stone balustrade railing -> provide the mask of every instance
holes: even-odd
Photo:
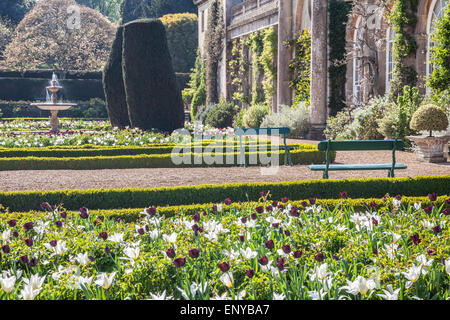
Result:
[[[230,9],[230,15],[228,23],[231,24],[239,20],[244,20],[253,16],[255,16],[278,7],[278,0],[248,0],[236,5]]]

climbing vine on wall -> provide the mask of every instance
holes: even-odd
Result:
[[[291,61],[289,67],[293,72],[293,78],[290,83],[290,87],[294,89],[294,105],[297,105],[299,102],[304,101],[309,105],[310,99],[311,64],[311,35],[308,29],[302,31],[296,41],[292,44],[295,48],[295,56]]]
[[[450,5],[448,5],[445,10],[443,16],[437,21],[435,30],[432,35],[431,41],[435,44],[431,46],[430,51],[431,62],[433,66],[433,70],[428,79],[426,80],[428,85],[434,92],[439,93],[446,90],[449,90],[450,86]]]
[[[264,91],[261,85],[260,80],[261,76],[264,71],[263,67],[261,63],[261,57],[264,45],[263,42],[263,38],[261,32],[255,32],[250,34],[246,42],[247,46],[250,48],[253,55],[252,60],[252,97],[251,101],[252,105],[259,103],[264,101]]]
[[[416,14],[417,10],[418,0],[396,0],[389,15],[392,31],[394,32],[395,36],[393,43],[393,53],[394,67],[392,73],[393,78],[390,84],[390,92],[389,96],[390,100],[395,101],[398,95],[403,91],[403,87],[407,85],[412,87],[416,86],[418,75],[414,68],[408,65],[405,61],[408,57],[416,52],[418,45],[411,35],[412,34],[417,23],[417,18]]]
[[[351,12],[352,6],[349,2],[342,0],[332,0],[329,4],[329,32],[328,36],[329,40],[329,57],[330,65],[328,69],[329,77],[330,94],[329,101],[330,115],[334,116],[345,107],[345,102],[346,98],[345,89],[347,65],[346,60],[346,27],[348,20],[349,13]]]
[[[247,48],[244,42],[241,38],[233,39],[230,45],[231,47],[230,58],[228,62],[228,69],[230,80],[232,96],[232,99],[238,102],[245,103],[249,103],[249,98],[246,92],[246,87],[245,89],[247,75],[249,64],[246,54]]]
[[[272,105],[273,97],[276,91],[275,85],[275,81],[277,78],[277,67],[275,61],[275,57],[277,57],[278,43],[278,36],[273,27],[261,30],[263,38],[263,48],[260,59],[264,72],[264,79],[262,82],[263,90],[264,88],[265,101],[267,105]]]
[[[269,28],[252,33],[245,39],[236,39],[231,42],[231,58],[228,63],[228,67],[231,87],[233,92],[233,99],[245,103],[250,103],[253,105],[260,103],[265,103],[272,106],[272,100],[276,90],[275,85],[275,80],[277,77],[277,67],[275,62],[277,55],[278,42],[277,35],[274,28]],[[250,64],[252,71],[252,83],[251,92],[248,92],[248,83]]]

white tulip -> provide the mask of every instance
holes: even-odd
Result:
[[[229,288],[231,288],[233,286],[234,282],[234,278],[232,273],[230,272],[225,272],[220,278],[221,282],[226,286]]]
[[[95,283],[96,284],[99,286],[100,286],[105,290],[109,289],[113,282],[116,272],[112,272],[109,276],[106,273],[102,273],[98,275],[96,280]]]
[[[353,282],[348,280],[347,281],[348,285],[341,288],[354,295],[358,293],[365,295],[371,290],[375,288],[376,286],[375,282],[372,280],[367,280],[363,277],[362,276],[358,276]]]
[[[10,276],[12,277],[0,278],[0,282],[1,288],[4,292],[9,293],[14,289],[16,278],[15,276]]]

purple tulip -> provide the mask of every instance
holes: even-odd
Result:
[[[229,271],[230,267],[230,266],[227,262],[223,262],[218,265],[218,266],[220,270],[224,273],[228,271]]]

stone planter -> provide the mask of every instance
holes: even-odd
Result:
[[[447,162],[447,158],[444,154],[444,148],[450,139],[450,136],[431,137],[427,136],[408,136],[407,138],[412,141],[417,145],[418,149],[417,154],[421,157],[426,161],[432,163],[436,163]]]

